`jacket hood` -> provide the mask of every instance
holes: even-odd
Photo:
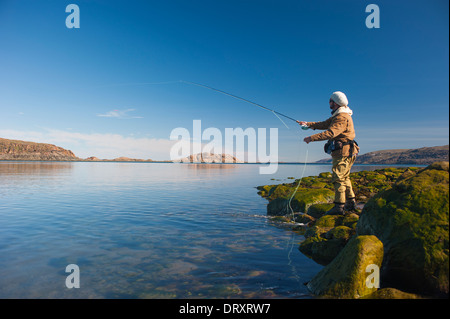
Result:
[[[337,115],[342,113],[346,113],[350,115],[351,117],[353,113],[353,111],[347,106],[344,106],[340,107],[334,111],[333,110],[332,115],[333,117]]]

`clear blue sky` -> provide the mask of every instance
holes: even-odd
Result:
[[[448,0],[408,1],[307,0],[285,1],[247,0],[207,1],[118,1],[72,0],[68,1],[0,0],[0,137],[49,142],[72,150],[80,157],[94,156],[105,158],[124,156],[168,160],[169,133],[178,126],[192,130],[192,120],[201,119],[203,127],[232,128],[279,128],[279,160],[304,161],[306,144],[300,141],[311,131],[300,131],[294,122],[287,122],[289,130],[271,113],[216,92],[180,83],[164,84],[141,84],[146,83],[185,80],[205,84],[251,100],[300,120],[319,121],[329,117],[328,98],[333,91],[340,90],[348,96],[362,153],[383,149],[445,145],[449,143],[449,4]],[[380,29],[367,29],[365,7],[371,3],[380,6]],[[80,9],[80,29],[66,29],[66,5],[76,3]],[[309,144],[309,161],[328,157],[322,150],[323,142]]]

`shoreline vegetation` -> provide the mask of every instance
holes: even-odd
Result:
[[[449,162],[436,162],[425,167],[404,167],[400,168],[388,167],[371,171],[358,171],[350,174],[359,208],[344,215],[328,215],[324,214],[333,206],[334,194],[330,173],[321,173],[317,176],[311,176],[298,179],[291,183],[257,186],[258,194],[268,200],[267,214],[273,222],[289,226],[304,237],[298,248],[301,253],[325,267],[306,284],[311,293],[319,298],[358,299],[421,299],[448,298],[449,272]]]

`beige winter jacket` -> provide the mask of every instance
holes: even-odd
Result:
[[[326,131],[317,134],[311,135],[311,141],[333,140],[338,141],[345,143],[355,138],[355,132],[352,118],[351,116],[352,112],[348,107],[345,109],[340,108],[333,116],[326,120],[321,122],[307,122],[307,126],[313,129],[326,130]],[[333,158],[345,156],[350,156],[350,145],[344,145],[342,149],[333,151],[331,155]],[[355,149],[353,150],[352,155],[356,155],[359,151],[359,146],[354,145]]]

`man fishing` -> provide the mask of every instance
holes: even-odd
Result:
[[[325,152],[332,155],[332,180],[335,190],[335,206],[325,214],[332,215],[336,215],[343,214],[347,211],[356,210],[356,205],[355,196],[349,176],[353,164],[359,151],[358,144],[354,141],[355,133],[352,117],[353,112],[348,106],[348,99],[344,93],[337,91],[332,94],[329,101],[332,116],[327,120],[320,122],[314,122],[296,121],[301,125],[313,129],[326,130],[322,132],[304,138],[304,142],[308,143],[317,141],[328,140],[325,146]]]

